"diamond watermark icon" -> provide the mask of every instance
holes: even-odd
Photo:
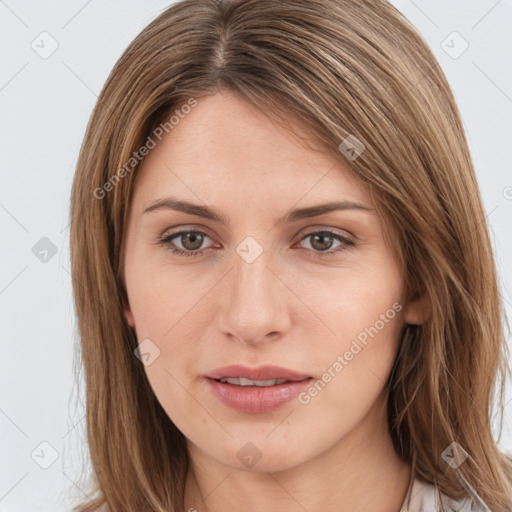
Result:
[[[46,31],[42,31],[31,43],[31,47],[35,53],[39,54],[39,57],[46,60],[58,49],[59,45],[56,39],[50,34]]]
[[[447,463],[451,468],[456,469],[469,457],[468,453],[463,449],[461,445],[456,442],[453,442],[442,452],[441,456]]]
[[[32,252],[42,263],[46,263],[51,260],[57,252],[57,246],[50,240],[46,237],[42,237],[32,248]]]
[[[135,356],[146,366],[151,365],[160,355],[160,350],[154,342],[148,338],[147,338],[142,341],[134,351]]]
[[[441,43],[441,48],[453,59],[457,59],[468,49],[469,45],[467,41],[461,34],[456,31],[452,31]]]
[[[262,254],[263,250],[262,246],[251,236],[247,236],[237,247],[236,252],[249,264],[253,262]]]
[[[56,449],[47,441],[42,441],[31,453],[31,458],[43,469],[48,469],[58,458],[58,453]]]
[[[261,451],[251,442],[247,442],[237,453],[237,456],[239,459],[246,467],[251,468],[261,459],[262,455]]]
[[[341,153],[350,161],[354,161],[365,149],[365,145],[354,135],[350,134],[339,144],[338,148]]]

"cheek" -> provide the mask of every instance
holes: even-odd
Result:
[[[166,397],[172,396],[178,399],[168,402],[176,405],[181,410],[187,410],[187,400],[181,400],[183,389],[192,373],[191,363],[198,360],[200,346],[193,341],[201,338],[201,334],[211,322],[205,314],[205,285],[201,278],[165,266],[156,266],[152,268],[146,265],[143,271],[133,271],[127,275],[127,288],[130,305],[135,321],[138,342],[146,343],[157,356],[144,368],[149,381],[156,395],[163,404],[167,403]]]
[[[127,288],[130,307],[135,319],[138,337],[153,337],[161,339],[170,334],[172,329],[182,321],[187,322],[187,316],[201,300],[207,286],[204,281],[207,277],[201,278],[198,273],[186,272],[179,268],[172,268],[167,265],[141,265],[135,268],[136,262],[135,260],[132,267],[127,267],[131,272],[127,272]]]
[[[323,373],[318,383],[304,399],[301,404],[316,401],[317,405],[330,403],[339,405],[330,411],[334,416],[352,411],[356,414],[367,409],[384,387],[395,359],[400,335],[403,323],[403,312],[401,278],[397,268],[392,265],[375,265],[360,271],[353,270],[338,273],[338,278],[330,280],[328,285],[322,286],[321,294],[310,294],[307,299],[313,310],[328,328],[328,334],[315,344],[322,349],[316,351],[315,358]],[[317,289],[321,281],[316,280]]]
[[[345,322],[339,321],[338,328],[341,333],[336,342],[324,345],[322,351],[318,351],[316,356],[325,372],[297,399],[303,408],[303,412],[309,417],[322,417],[322,421],[332,426],[335,431],[346,432],[365,417],[383,392],[395,359],[401,327],[401,312],[391,306],[382,310],[387,317],[388,323],[380,319],[376,321],[372,315],[362,315],[357,318],[351,317]]]
[[[382,257],[380,260],[348,268],[330,269],[328,273],[302,276],[300,280],[296,280],[295,290],[312,313],[307,315],[317,319],[317,323],[323,327],[324,335],[322,341],[323,347],[330,352],[334,350],[348,350],[351,340],[359,338],[361,342],[378,335],[378,339],[396,337],[400,329],[401,313],[403,309],[402,298],[402,280],[397,268],[392,262]]]

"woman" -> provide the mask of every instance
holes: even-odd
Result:
[[[186,0],[171,6],[139,34],[116,64],[100,96],[87,129],[72,190],[71,225],[72,275],[87,390],[87,429],[96,495],[77,510],[147,511],[302,510],[415,511],[440,510],[512,510],[512,463],[499,452],[490,427],[493,396],[507,369],[503,311],[483,208],[459,113],[446,79],[423,39],[395,8],[383,1],[236,1]]]

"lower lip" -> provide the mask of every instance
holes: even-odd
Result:
[[[306,388],[310,385],[312,378],[297,382],[289,382],[277,385],[265,387],[247,386],[240,386],[227,383],[222,383],[210,378],[206,378],[214,395],[224,404],[238,411],[248,413],[262,413],[274,411],[292,400]]]

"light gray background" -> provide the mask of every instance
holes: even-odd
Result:
[[[70,493],[84,497],[76,484],[78,469],[85,463],[84,410],[81,403],[74,407],[72,360],[76,334],[70,283],[68,246],[69,196],[76,161],[88,118],[110,70],[132,38],[172,2],[164,1],[111,1],[85,0],[44,2],[0,0],[2,64],[0,74],[2,186],[0,196],[0,214],[3,245],[0,278],[0,308],[3,328],[1,368],[0,423],[0,512],[71,510]],[[394,4],[409,18],[427,40],[447,75],[461,110],[491,227],[504,301],[511,318],[512,246],[510,225],[512,216],[512,174],[510,165],[512,126],[512,37],[512,0],[434,1],[393,0]],[[506,407],[504,428],[500,446],[505,450],[512,450],[512,400]],[[45,236],[55,245],[56,254],[48,253],[44,263],[31,250]],[[45,60],[31,48],[32,43],[41,52],[51,50],[52,38],[59,44],[57,50]],[[454,30],[470,45],[467,50],[455,59],[465,43]],[[40,466],[51,463],[53,455],[57,459],[46,470]],[[39,36],[44,30],[52,36]]]

